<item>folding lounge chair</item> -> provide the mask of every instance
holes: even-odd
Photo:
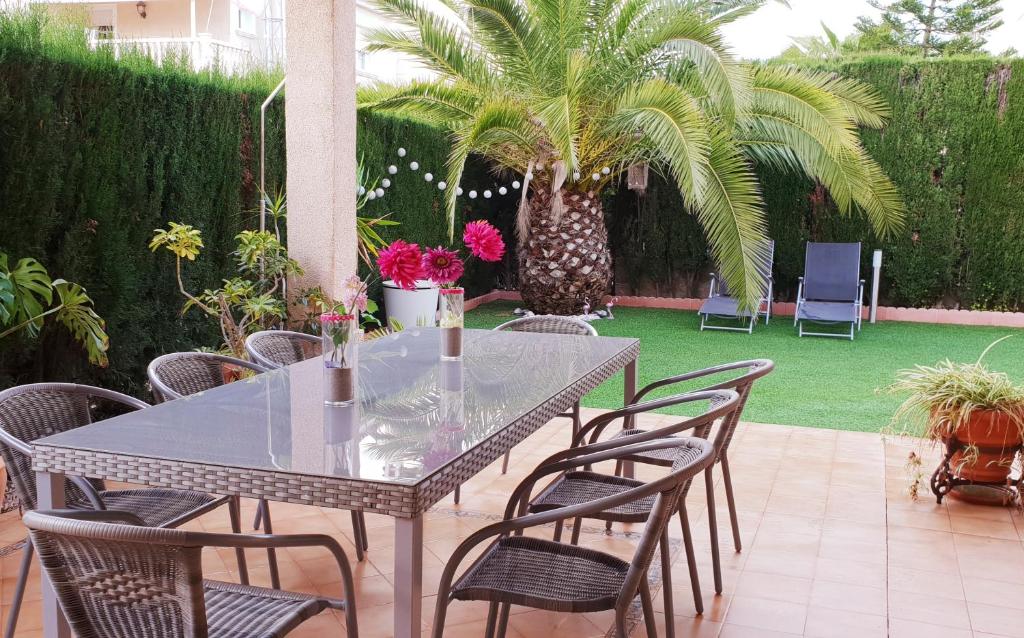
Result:
[[[864,287],[864,280],[860,278],[861,243],[822,243],[808,242],[806,246],[805,275],[800,279],[794,323],[799,329],[799,336],[847,337],[853,341],[855,332],[861,328]],[[804,322],[833,325],[849,324],[849,333],[808,332],[804,330]]]
[[[775,242],[768,240],[765,256],[765,261],[762,266],[767,283],[766,295],[761,298],[757,313],[753,316],[747,309],[740,309],[739,300],[731,296],[727,284],[719,271],[711,273],[711,282],[709,296],[699,310],[701,321],[700,329],[735,331],[752,333],[756,317],[763,314],[766,326],[770,319],[773,294],[773,285],[772,272]],[[713,325],[708,322],[711,318],[739,320],[740,325]],[[741,324],[745,318],[746,325]]]

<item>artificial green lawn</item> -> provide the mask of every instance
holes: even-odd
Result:
[[[712,331],[700,332],[696,312],[615,307],[615,319],[592,322],[602,336],[640,337],[639,386],[654,380],[721,363],[754,358],[770,358],[776,363],[776,370],[757,384],[744,412],[744,419],[749,421],[875,432],[887,424],[901,399],[884,391],[897,370],[919,364],[932,364],[944,358],[973,362],[989,344],[1001,336],[1023,332],[1015,329],[886,322],[873,325],[866,323],[854,341],[811,337],[798,338],[790,317],[773,318],[769,326],[758,324],[753,334]],[[1007,372],[1016,380],[1024,379],[1024,337],[1005,341],[990,352],[986,359],[993,369]],[[467,328],[491,328],[514,317],[511,313],[516,303],[490,303],[466,314]],[[622,406],[622,377],[621,373],[586,397],[583,404],[588,407],[610,408]]]

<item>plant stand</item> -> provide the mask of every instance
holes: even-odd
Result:
[[[980,453],[989,453],[1000,455],[1011,453],[1014,459],[1024,447],[1020,445],[1009,448],[1001,446],[997,448],[981,446],[970,446],[951,436],[945,443],[945,453],[941,462],[932,475],[930,482],[931,489],[940,505],[946,495],[964,487],[981,488],[986,492],[996,495],[996,498],[982,496],[978,493],[962,494],[963,499],[978,503],[1006,505],[1017,501],[1020,494],[1020,486],[1024,478],[1024,474],[1015,479],[1009,473],[1005,481],[976,481],[958,476],[951,465],[951,461],[958,451],[966,453],[972,447]]]

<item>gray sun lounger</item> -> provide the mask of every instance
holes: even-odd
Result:
[[[767,282],[766,294],[761,298],[757,312],[752,315],[750,311],[740,308],[739,300],[731,295],[727,285],[719,270],[710,274],[711,280],[709,295],[698,312],[701,318],[700,330],[720,330],[752,333],[757,316],[764,316],[766,326],[770,319],[773,290],[772,272],[775,242],[768,240],[765,261],[762,266]],[[714,318],[738,322],[738,325],[712,324],[708,321]]]
[[[864,280],[860,278],[861,243],[822,243],[808,242],[806,246],[805,275],[800,278],[794,324],[798,326],[799,335],[849,338],[851,341],[861,326],[864,288]],[[849,333],[809,332],[804,329],[804,322],[816,324],[836,325],[849,324]]]

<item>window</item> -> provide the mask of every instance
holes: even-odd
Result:
[[[237,14],[237,23],[236,27],[238,31],[248,34],[256,35],[257,18],[256,14],[250,10],[239,8]]]
[[[90,25],[93,36],[98,40],[110,40],[114,39],[116,35],[115,14],[114,9],[105,7],[96,7],[90,13]]]

